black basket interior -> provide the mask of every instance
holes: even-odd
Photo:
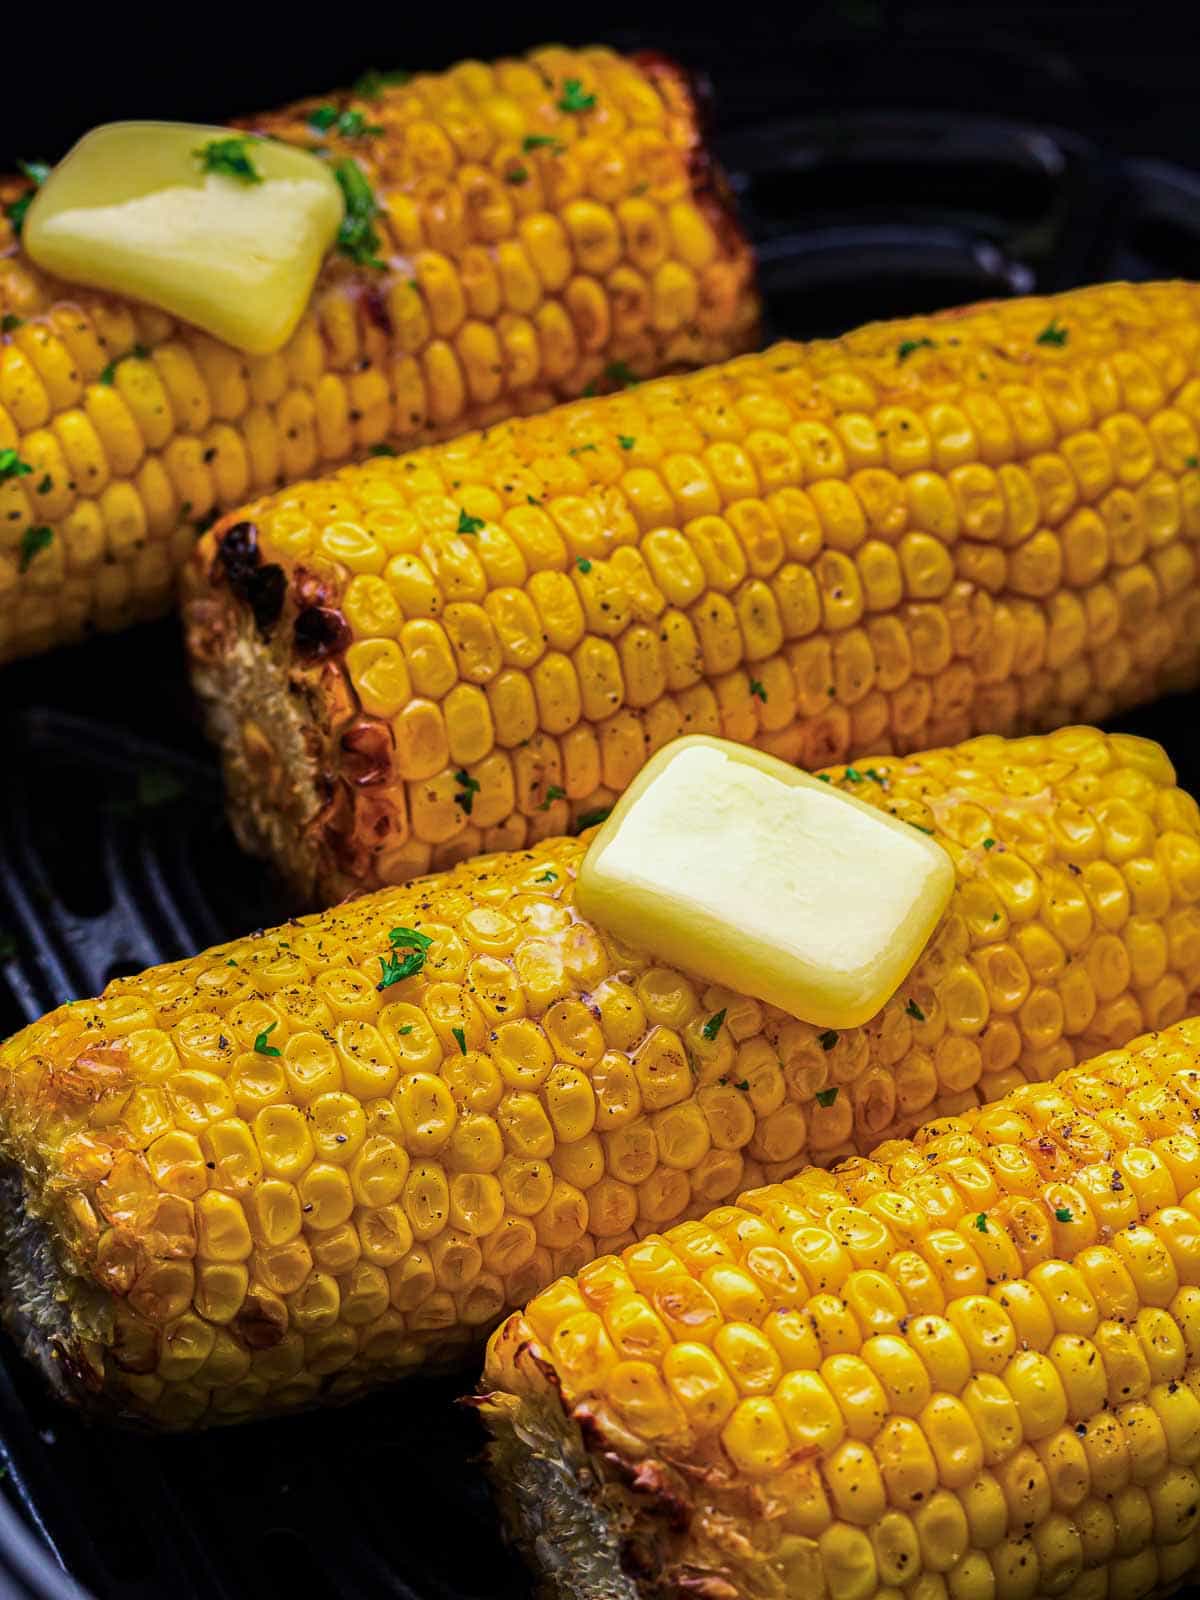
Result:
[[[453,1402],[467,1382],[415,1382],[343,1410],[163,1441],[92,1429],[55,1405],[10,1346],[0,1340],[0,1596],[273,1600],[306,1595],[363,1600],[499,1600],[530,1594],[530,1582],[503,1547],[475,1456],[481,1442],[474,1416]],[[975,115],[939,108],[932,94],[923,110],[790,114],[767,81],[761,117],[751,83],[731,84],[732,129],[716,139],[760,254],[771,334],[826,335],[872,318],[1110,278],[1200,277],[1200,176],[1164,163],[1115,157],[1084,134],[1005,119],[980,72],[978,93],[957,99],[981,108]],[[72,995],[96,992],[111,976],[174,957],[283,914],[283,900],[266,872],[239,855],[221,815],[219,776],[194,722],[176,625],[167,621],[4,670],[0,742],[0,1036]],[[1194,751],[1195,701],[1187,698],[1124,719],[1122,726],[1163,739],[1189,787],[1200,790],[1200,755]],[[825,103],[837,103],[841,56],[828,55]],[[1073,86],[1057,81],[1057,103],[1071,109]],[[930,83],[953,66],[925,61]]]

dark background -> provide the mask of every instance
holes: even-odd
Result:
[[[774,5],[614,3],[571,5],[357,4],[341,6],[222,0],[201,7],[135,2],[83,7],[52,26],[31,9],[6,23],[0,41],[6,65],[0,108],[0,156],[54,156],[96,122],[134,116],[214,121],[353,80],[365,66],[431,68],[461,57],[509,53],[546,41],[656,46],[710,69],[720,89],[722,124],[730,126],[788,110],[861,104],[938,105],[1050,120],[1111,139],[1130,152],[1200,159],[1200,13],[1193,1],[1140,3],[929,3],[925,0],[796,0]]]

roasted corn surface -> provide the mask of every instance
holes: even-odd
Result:
[[[1077,728],[1009,745],[994,737],[953,750],[830,772],[831,779],[936,836],[954,859],[959,880],[950,909],[906,983],[869,1024],[839,1033],[817,1028],[616,944],[574,912],[572,888],[585,843],[561,838],[359,900],[109,986],[103,998],[62,1007],[0,1049],[0,1151],[25,1179],[25,1203],[5,1206],[4,1301],[23,1338],[76,1397],[178,1426],[340,1396],[425,1363],[445,1364],[554,1278],[752,1187],[872,1146],[932,1115],[951,1116],[1181,1015],[1200,982],[1200,815],[1155,745]]]
[[[609,803],[655,748],[684,731],[748,741],[805,766],[1090,720],[1196,678],[1200,641],[1195,542],[1200,536],[1200,288],[1162,284],[1107,287],[868,327],[835,342],[782,345],[714,371],[645,386],[301,486],[253,504],[202,540],[191,574],[190,630],[198,685],[227,758],[234,814],[245,837],[328,902],[353,886],[395,881],[481,849],[523,847]]]
[[[552,1286],[493,1336],[484,1386],[499,1491],[560,1597],[657,1598],[948,1596],[963,1600],[1032,1600],[1033,1595],[1126,1600],[1176,1588],[1200,1562],[1200,1021],[1191,1020],[1011,1093],[990,1107],[928,1123],[912,1141],[893,1141],[828,1173],[812,1169],[596,1262]]]
[[[406,446],[637,377],[724,358],[753,344],[756,314],[751,257],[700,140],[696,110],[682,72],[658,57],[548,48],[490,65],[476,60],[402,82],[372,74],[352,91],[245,122],[247,130],[327,152],[349,200],[349,217],[298,331],[280,354],[250,358],[149,307],[47,279],[19,251],[22,185],[0,182],[0,661],[166,609],[176,573],[214,513],[381,445]]]

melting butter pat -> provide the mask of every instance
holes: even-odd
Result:
[[[743,994],[772,1003],[802,1020],[832,1029],[861,1025],[893,995],[920,955],[950,900],[956,873],[947,852],[924,833],[770,756],[724,741],[698,736],[679,739],[656,753],[621,799],[587,851],[577,883],[576,902],[582,913],[626,943]]]
[[[339,184],[325,163],[304,150],[215,127],[164,122],[125,122],[102,126],[85,135],[43,183],[26,214],[22,241],[33,262],[61,278],[146,302],[194,324],[248,354],[267,354],[282,348],[295,330],[309,299],[324,255],[335,240],[345,209]]]

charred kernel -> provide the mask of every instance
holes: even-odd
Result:
[[[351,631],[343,615],[334,609],[313,606],[300,611],[296,617],[293,630],[295,653],[304,662],[320,661],[344,653],[352,638]]]

